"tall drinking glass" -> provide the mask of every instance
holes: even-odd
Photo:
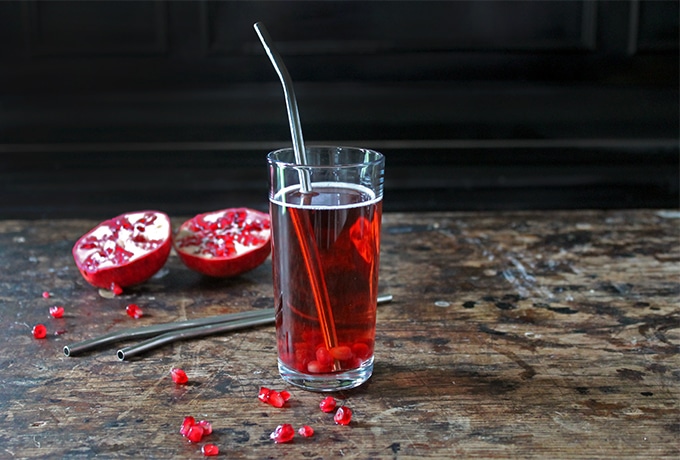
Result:
[[[351,147],[321,147],[311,146],[306,148],[306,164],[296,164],[293,150],[289,148],[277,150],[268,154],[270,190],[269,194],[272,223],[272,245],[273,277],[279,372],[285,381],[306,389],[316,391],[335,391],[356,387],[369,379],[373,371],[384,169],[384,156],[376,151]]]

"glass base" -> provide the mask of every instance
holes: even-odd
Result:
[[[284,381],[309,391],[324,392],[329,392],[345,390],[357,387],[365,382],[371,377],[373,370],[373,356],[359,368],[341,372],[320,374],[306,374],[290,368],[284,364],[279,359],[278,364],[279,372]]]

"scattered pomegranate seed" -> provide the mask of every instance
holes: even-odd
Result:
[[[277,427],[275,431],[271,433],[270,438],[276,443],[285,443],[289,442],[293,440],[295,435],[295,431],[291,424],[282,424]]]
[[[333,397],[329,396],[325,398],[320,402],[320,408],[322,412],[329,413],[334,411],[336,407],[336,401]]]
[[[336,424],[343,425],[349,425],[352,416],[352,412],[350,408],[343,406],[339,407],[334,416],[334,420]]]
[[[47,335],[47,328],[42,324],[38,324],[33,327],[32,332],[34,338],[39,339],[44,339]]]
[[[205,420],[198,421],[198,425],[202,427],[204,436],[210,435],[212,433],[213,429],[212,430],[212,425],[209,421]]]
[[[186,416],[183,420],[180,430],[180,433],[187,438],[189,442],[196,443],[200,442],[204,437],[210,435],[213,430],[212,425],[208,420],[203,420],[196,422],[195,418],[191,416]],[[216,446],[208,448],[209,455],[204,452],[204,455],[209,456],[217,455],[220,451]]]
[[[46,299],[49,298],[50,298],[51,294],[47,291],[45,291],[42,293],[42,297]]]
[[[263,402],[268,404],[271,390],[268,388],[264,387],[260,387],[260,389],[258,395],[258,399]]]
[[[188,433],[190,428],[194,425],[195,425],[195,418],[191,416],[188,416],[184,418],[184,419],[180,429],[180,432],[183,436],[187,436]]]
[[[266,387],[260,387],[258,394],[258,399],[264,403],[270,404],[274,407],[280,408],[284,406],[286,402],[290,399],[291,395],[288,391],[284,390],[280,391],[272,390]]]
[[[143,316],[143,312],[141,308],[136,304],[131,304],[127,305],[126,310],[127,314],[131,317],[137,319]]]
[[[313,436],[314,432],[314,430],[311,426],[305,425],[301,426],[298,430],[299,435],[305,437],[309,437]]]
[[[123,292],[123,288],[115,283],[112,283],[110,287],[110,289],[113,293],[115,295],[121,295]]]
[[[204,456],[215,456],[219,454],[219,449],[217,445],[209,443],[204,445],[201,450]]]
[[[204,433],[204,428],[197,424],[193,424],[189,429],[187,433],[186,437],[190,442],[195,443],[200,442],[203,437]]]
[[[285,403],[285,399],[284,398],[278,391],[272,390],[270,392],[268,401],[270,405],[274,407],[279,408],[283,407]]]
[[[61,306],[51,306],[49,310],[50,315],[54,318],[62,318],[64,314],[64,308]]]
[[[171,371],[171,376],[173,381],[177,384],[183,385],[187,383],[188,381],[188,377],[184,370],[183,370],[179,368],[172,368]]]

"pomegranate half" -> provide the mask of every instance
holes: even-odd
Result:
[[[262,264],[270,254],[271,225],[269,214],[247,208],[230,208],[197,215],[181,225],[173,238],[174,247],[184,264],[191,269],[203,274],[215,277],[226,277],[235,276],[251,270]]]
[[[164,213],[151,210],[126,213],[102,222],[78,239],[72,250],[73,257],[81,274],[90,284],[96,287],[114,290],[144,282],[160,270],[167,260],[171,249],[171,241],[172,229],[169,217]]]

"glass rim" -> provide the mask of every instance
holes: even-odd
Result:
[[[384,156],[381,152],[368,148],[343,145],[308,145],[304,147],[306,152],[313,150],[325,150],[338,149],[342,150],[369,153],[376,157],[369,161],[339,163],[330,165],[308,164],[299,164],[294,162],[284,161],[276,157],[282,152],[289,152],[294,153],[293,147],[286,147],[270,151],[267,155],[267,159],[269,163],[284,167],[299,168],[327,169],[347,168],[379,164],[384,161]]]

